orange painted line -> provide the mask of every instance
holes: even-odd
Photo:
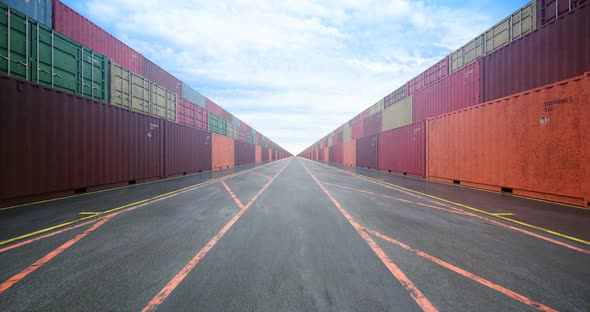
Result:
[[[521,302],[540,311],[558,311],[540,303],[537,302],[511,290],[490,281],[444,261],[419,250],[413,248],[392,238],[370,229],[365,229],[370,233],[386,241],[399,246],[437,264],[446,268],[454,272],[472,280],[501,293],[511,298]]]
[[[272,179],[271,177],[264,175],[254,171],[250,171],[251,173],[264,177],[268,179]]]
[[[352,176],[358,179],[380,185],[386,188],[400,192],[414,197],[419,198],[432,203],[455,210],[458,210],[463,212],[467,215],[480,219],[499,226],[519,232],[523,234],[537,238],[548,242],[557,245],[580,252],[586,254],[590,254],[590,250],[586,250],[573,245],[568,244],[552,238],[548,237],[523,229],[494,220],[480,215],[463,210],[457,208],[452,206],[448,205],[441,201],[437,201],[433,199],[402,190],[378,183],[369,179],[362,178],[357,176]]]
[[[359,234],[364,239],[374,252],[396,278],[408,292],[422,310],[426,312],[438,311],[434,306],[400,269],[385,253],[364,230],[362,226],[355,222],[350,215],[342,206],[309,170],[309,169],[298,160],[303,167],[333,203]]]
[[[78,224],[71,227],[66,228],[58,230],[54,232],[40,236],[24,241],[2,248],[0,248],[0,253],[13,249],[38,241],[43,239],[63,233],[92,223],[94,223],[101,219],[95,219],[90,221],[89,221]]]
[[[354,191],[368,194],[381,197],[399,201],[413,204],[430,208],[449,212],[464,215],[470,215],[465,212],[461,210],[457,209],[447,209],[436,206],[420,203],[395,197],[382,194],[375,193],[363,190],[347,187],[326,182],[323,182],[323,184],[341,188]]]
[[[221,181],[221,183],[225,188],[234,200],[240,209],[244,209],[245,208],[241,201],[240,200],[229,187],[225,182],[226,181]]]
[[[0,285],[0,294],[2,293],[23,279],[31,273],[37,270],[43,265],[51,260],[57,256],[93,231],[100,227],[109,220],[113,215],[100,220],[91,227],[87,229],[83,232],[46,255],[25,269],[10,278],[1,284]]]
[[[169,281],[169,283],[141,310],[144,312],[155,310],[178,286],[186,277],[217,243],[237,221],[252,204],[268,187],[289,164],[289,162],[275,174],[254,197],[251,201],[232,218],[188,263]]]

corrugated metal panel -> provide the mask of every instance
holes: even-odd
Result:
[[[352,129],[349,127],[345,127],[343,131],[343,142],[348,142],[348,141],[352,140]]]
[[[163,120],[136,113],[65,92],[5,76],[0,76],[0,94],[2,94],[2,112],[0,116],[0,173],[0,198],[4,199],[85,188],[95,186],[161,177],[162,173],[161,166],[163,147]]]
[[[441,116],[428,121],[428,178],[438,178],[450,180],[459,180],[463,184],[470,184],[487,188],[492,187],[499,191],[501,187],[513,189],[513,193],[583,205],[589,200],[590,190],[582,190],[583,186],[588,186],[589,175],[582,175],[589,172],[590,158],[584,149],[588,144],[587,135],[590,131],[590,106],[588,102],[590,95],[590,73],[568,81],[564,81],[504,98],[468,109]]]
[[[207,105],[207,98],[186,84],[186,83],[182,82],[182,96],[190,101],[195,104],[204,108],[207,108],[209,111],[209,107]],[[215,113],[219,115],[221,114]]]
[[[413,118],[414,123],[419,122],[429,118],[460,109],[475,105],[480,103],[480,66],[479,61],[467,66],[456,72],[444,79],[419,92],[414,95]]]
[[[233,139],[238,140],[239,138],[239,131],[240,129],[233,124],[231,123],[227,123],[227,136]]]
[[[165,130],[166,134],[165,155],[165,171],[167,176],[183,175],[192,172],[199,172],[205,170],[210,170],[211,164],[211,156],[202,158],[202,156],[211,154],[210,134],[208,132],[181,125],[175,123],[167,122]]]
[[[208,131],[208,114],[207,110],[185,99],[181,98],[181,100],[177,106],[177,120],[179,123],[203,130]]]
[[[590,26],[590,5],[586,4],[570,13],[563,15],[554,22],[545,25],[529,35],[485,57],[482,61],[482,72],[481,101],[485,102],[576,76],[590,70],[590,42],[588,38]]]
[[[113,62],[110,62],[111,85],[110,102],[112,104],[120,106],[136,111],[169,119],[169,120],[177,121],[176,112],[176,103],[177,97],[173,92],[169,91],[146,79]]]
[[[412,123],[413,117],[412,111],[413,109],[413,96],[409,96],[394,104],[385,109],[382,114],[381,131],[384,131],[404,126]]]
[[[445,56],[443,59],[432,66],[407,83],[408,89],[408,95],[411,95],[444,78],[449,75],[449,57]]]
[[[81,15],[58,0],[53,0],[53,28],[57,31],[94,50],[109,57],[117,63],[130,70],[138,74],[142,75],[142,55],[108,33]]]
[[[173,92],[177,95],[178,99],[182,98],[182,82],[174,76],[163,69],[148,59],[144,57],[142,59],[142,75],[151,81],[159,85],[168,90]]]
[[[324,162],[328,162],[329,160],[329,147],[327,147],[323,149],[323,160]]]
[[[52,20],[52,0],[1,0],[0,3],[3,3],[11,7],[40,22],[49,27],[53,27]]]
[[[382,99],[376,103],[370,107],[369,106],[368,112],[368,116],[372,116],[383,111],[384,107],[384,99]]]
[[[360,120],[358,121],[352,125],[351,130],[351,135],[353,139],[358,139],[364,136],[364,120]]]
[[[573,10],[587,2],[587,0],[537,0],[537,20],[539,26],[544,25],[551,22],[555,20],[561,16]]]
[[[334,158],[334,162],[339,164],[343,164],[344,162],[344,147],[343,143],[341,143],[334,146],[334,154],[335,152]]]
[[[241,127],[240,124],[241,123],[239,119],[236,117],[234,116],[233,115],[231,120],[233,124],[239,127]]]
[[[256,146],[255,149],[255,163],[259,163],[262,162],[262,147],[260,146]]]
[[[356,166],[356,140],[352,140],[348,141],[343,144],[343,164],[349,166]]]
[[[234,165],[241,165],[255,163],[256,151],[255,146],[247,143],[238,141],[234,141]]]
[[[215,133],[220,135],[227,136],[227,127],[228,125],[226,120],[210,112],[208,114],[209,118],[208,123],[208,131],[212,133]]]
[[[234,140],[228,137],[223,136],[216,134],[212,134],[212,170],[222,169],[234,166]]]
[[[386,108],[395,103],[407,97],[408,95],[408,85],[407,83],[400,87],[384,98],[384,108]]]
[[[328,162],[334,163],[335,161],[336,150],[336,146],[330,146],[328,150],[329,158]]]
[[[378,113],[374,115],[365,119],[363,127],[364,125],[363,133],[365,136],[375,134],[380,132],[381,130],[381,122],[382,118],[381,113]]]
[[[421,122],[399,128],[383,132],[379,134],[379,149],[378,153],[379,165],[379,170],[383,170],[391,172],[395,172],[423,177],[425,176],[425,139],[426,133],[425,122]]]
[[[461,48],[450,54],[450,72],[454,72],[483,56],[496,50],[515,40],[520,38],[530,33],[536,29],[536,5],[534,1],[528,3],[486,31],[469,42]]]
[[[378,135],[374,134],[356,140],[356,165],[360,167],[376,169],[378,168]]]
[[[261,158],[263,162],[269,161],[269,150],[266,148],[262,147],[261,150]]]

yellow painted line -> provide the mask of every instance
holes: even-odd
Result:
[[[102,213],[100,212],[81,212],[78,214],[83,215],[96,215]]]
[[[267,166],[272,164],[276,164],[278,162],[273,162],[257,167],[211,180],[205,181],[200,183],[162,194],[146,199],[108,210],[95,213],[91,215],[70,221],[29,233],[0,242],[0,246],[5,245],[20,240],[34,236],[71,225],[76,223],[94,218],[144,203],[187,190],[194,189],[228,179],[248,172],[252,170]]]
[[[357,174],[322,164],[323,165],[339,171],[347,173],[353,176],[361,177],[365,179],[373,181],[375,183],[389,186],[394,189],[396,188],[431,198],[447,203],[484,214],[492,216],[496,218],[514,223],[530,228],[547,233],[563,238],[587,245],[590,245],[590,241],[588,241],[565,234],[530,224],[520,221],[515,220],[501,216],[494,215],[494,213],[479,209],[473,207],[448,200],[435,196],[417,191],[407,188],[391,183],[387,182],[383,182],[375,179]]]
[[[214,172],[213,170],[209,171],[206,171],[185,175],[162,179],[130,185],[123,186],[94,191],[80,194],[71,195],[44,200],[16,205],[0,208],[0,211],[12,209],[21,207],[55,201],[65,199],[82,196],[104,192],[116,190],[126,188],[130,188],[150,184],[154,183],[158,183],[181,178],[194,176]],[[260,166],[258,166],[248,170],[256,169],[265,167],[275,162],[271,162]],[[236,168],[238,167],[232,167],[226,169]]]
[[[516,214],[512,213],[505,212],[503,213],[492,213],[490,214],[497,217],[502,216],[513,216]]]

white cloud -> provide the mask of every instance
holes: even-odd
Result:
[[[401,0],[336,0],[316,1],[308,0],[258,1],[234,0],[201,1],[91,0],[86,3],[86,16],[112,31],[142,53],[206,95],[267,136],[293,153],[297,153],[360,112],[492,24],[495,19],[485,14],[460,8],[451,8],[419,1]]]

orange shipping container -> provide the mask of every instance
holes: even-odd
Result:
[[[345,142],[344,143],[344,165],[356,167],[356,141],[357,140],[353,139],[352,140]]]
[[[324,148],[323,153],[324,153],[323,158],[324,156],[323,160],[326,162],[329,162],[329,148]]]
[[[255,163],[259,163],[262,162],[262,147],[260,146],[256,146],[255,153]]]
[[[212,134],[212,170],[222,169],[234,166],[234,140],[230,138],[216,134]]]
[[[499,191],[511,191],[515,194],[585,206],[590,205],[590,124],[590,72],[585,75],[563,81],[430,119],[427,123],[427,174],[429,179],[450,182],[457,179],[461,184]]]

